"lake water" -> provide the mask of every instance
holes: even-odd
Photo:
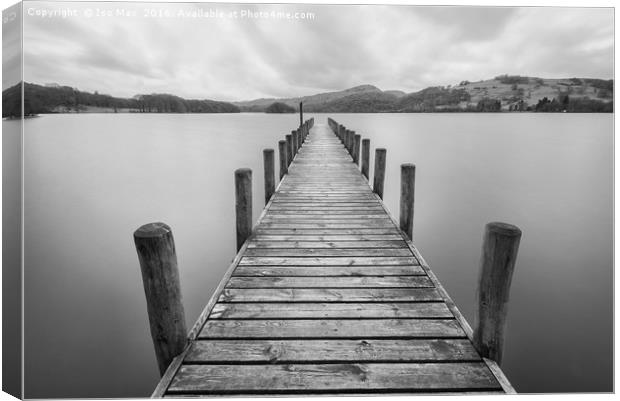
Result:
[[[192,326],[235,254],[233,171],[242,166],[254,170],[254,220],[263,208],[262,148],[277,148],[277,141],[298,124],[297,115],[236,114],[224,115],[93,114],[89,115],[47,115],[25,121],[25,389],[28,398],[69,397],[122,397],[150,395],[159,378],[150,335],[140,272],[131,233],[143,223],[162,220],[172,227],[176,242],[188,327]],[[613,218],[613,115],[539,114],[332,114],[328,115],[371,140],[371,148],[387,147],[386,204],[397,215],[400,163],[412,162],[417,165],[414,241],[467,319],[473,323],[477,271],[484,223],[499,220],[516,224],[524,231],[511,291],[503,369],[518,392],[575,392],[612,391],[613,343]],[[315,115],[316,123],[326,123],[327,115]]]

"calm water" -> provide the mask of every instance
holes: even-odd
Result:
[[[254,219],[263,207],[262,148],[272,147],[299,122],[296,115],[124,115],[51,115],[25,121],[25,147],[25,381],[27,397],[104,397],[149,395],[159,379],[150,336],[140,272],[131,235],[143,223],[162,220],[174,228],[188,327],[192,325],[211,295],[235,253],[233,170],[245,166],[254,169]],[[397,212],[399,163],[414,162],[417,166],[414,241],[464,314],[473,323],[476,278],[484,223],[498,219],[518,225],[524,232],[513,282],[503,369],[519,392],[612,391],[612,227],[613,116],[609,115],[457,114],[340,115],[331,116],[371,140],[371,147],[387,147],[387,178],[385,199],[391,211]],[[317,115],[316,123],[325,123],[326,115]]]

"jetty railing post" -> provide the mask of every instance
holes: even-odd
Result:
[[[350,130],[347,130],[346,145],[346,147],[350,155],[352,156],[352,138],[354,134],[354,131]]]
[[[303,128],[301,128],[296,131],[297,139],[298,152],[300,150],[303,142],[303,138],[302,133]]]
[[[338,127],[338,136],[341,142],[344,143],[344,135],[345,129],[343,125],[341,124],[339,124]]]
[[[286,141],[287,159],[287,167],[288,165],[289,167],[292,162],[293,158],[293,150],[292,135],[288,133],[285,137]]]
[[[287,160],[286,141],[281,139],[278,143],[279,153],[279,176],[280,180],[282,179],[285,174],[287,174]]]
[[[411,164],[401,164],[400,203],[400,227],[402,231],[406,233],[409,239],[412,240],[412,235],[414,211],[415,179],[415,165]]]
[[[264,169],[264,178],[265,200],[266,205],[275,191],[275,160],[274,153],[275,153],[273,149],[263,149]]]
[[[369,172],[370,150],[370,139],[363,139],[362,142],[361,168],[361,172],[366,178],[367,180],[369,177]]]
[[[375,160],[373,184],[373,192],[379,195],[380,198],[383,199],[386,162],[386,148],[377,148],[375,152]]]
[[[350,144],[351,140],[351,130],[345,130],[344,133],[344,146],[347,150],[348,153],[349,151],[349,156],[351,153],[351,148]]]
[[[292,140],[293,154],[292,152],[293,158],[294,158],[297,153],[298,147],[298,143],[297,145],[298,139],[297,131],[296,130],[292,130],[291,133]]]
[[[236,216],[236,225],[237,251],[242,247],[247,238],[251,235],[252,225],[252,170],[248,168],[242,168],[235,171],[235,192],[236,196],[235,200]]]
[[[134,240],[142,275],[144,289],[146,297],[151,334],[153,341],[160,374],[163,375],[173,359],[183,351],[187,343],[187,333],[174,240],[170,227],[162,222],[143,225],[134,232]]]
[[[357,134],[355,134],[353,140],[353,162],[358,165],[359,165],[360,147],[361,135]]]
[[[504,336],[510,288],[512,278],[522,232],[519,228],[513,225],[499,222],[490,222],[485,227],[480,265],[477,295],[478,300],[477,317],[477,325],[474,332],[474,344],[482,356],[493,360],[500,364],[502,360]]]

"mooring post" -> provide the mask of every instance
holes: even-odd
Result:
[[[401,164],[400,203],[400,227],[402,231],[406,233],[410,240],[412,240],[412,235],[414,211],[415,179],[415,165],[411,164]]]
[[[285,137],[286,141],[287,157],[287,167],[288,165],[289,167],[292,162],[293,158],[293,150],[292,135],[288,133]]]
[[[369,177],[369,170],[370,148],[370,139],[363,139],[362,142],[361,168],[361,172],[366,178],[367,180]]]
[[[375,152],[375,159],[373,187],[373,192],[379,195],[380,198],[383,199],[384,185],[385,176],[386,160],[386,148],[377,148]]]
[[[292,130],[291,133],[292,140],[293,154],[293,159],[297,153],[298,147],[298,137],[297,132],[296,130]]]
[[[360,148],[361,135],[357,134],[354,135],[353,146],[353,162],[359,166]]]
[[[280,180],[282,179],[285,174],[287,174],[287,160],[286,141],[281,139],[278,143],[279,153],[279,176]]]
[[[174,240],[170,227],[162,222],[145,224],[134,232],[134,240],[142,275],[144,289],[146,297],[150,328],[159,369],[162,376],[174,358],[183,351],[187,343],[187,333]]]
[[[302,125],[304,120],[303,119],[303,102],[301,102],[299,103],[300,119],[300,126]]]
[[[236,225],[237,247],[237,251],[242,247],[246,239],[251,235],[252,225],[252,171],[248,168],[243,168],[235,170],[235,192],[236,196],[235,200],[236,214]]]
[[[518,227],[510,224],[498,222],[490,222],[485,227],[480,265],[477,295],[478,299],[477,324],[474,334],[474,344],[482,356],[493,360],[500,364],[502,360],[503,346],[510,287],[522,232]]]
[[[275,153],[273,149],[263,149],[264,169],[264,178],[265,200],[266,205],[275,191],[275,160],[274,153]]]
[[[351,130],[349,131],[348,142],[348,147],[349,153],[353,159],[353,145],[355,133],[355,131]]]

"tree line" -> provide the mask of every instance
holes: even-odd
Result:
[[[89,107],[104,108],[116,112],[121,111],[151,113],[236,113],[240,112],[239,108],[231,103],[209,100],[202,100],[184,99],[180,97],[168,94],[137,95],[132,98],[121,98],[99,93],[90,93],[66,86],[45,86],[28,83],[23,83],[24,97],[24,116],[49,113],[76,112],[86,111]],[[3,117],[21,117],[22,84],[20,83],[3,91]]]

